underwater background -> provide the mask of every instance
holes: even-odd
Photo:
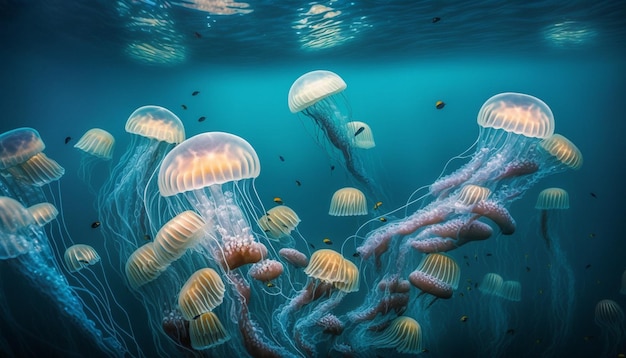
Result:
[[[43,190],[47,199],[54,198],[67,231],[56,224],[43,231],[50,242],[64,237],[93,247],[102,257],[93,275],[75,276],[63,268],[61,251],[53,250],[61,271],[80,298],[90,320],[121,322],[111,328],[124,343],[123,356],[211,356],[249,353],[241,346],[193,351],[177,347],[166,335],[147,322],[152,318],[141,297],[129,287],[117,264],[128,259],[105,244],[106,224],[98,213],[97,192],[132,142],[123,127],[133,111],[144,105],[159,105],[172,111],[184,124],[187,138],[205,132],[229,132],[247,140],[258,154],[262,171],[252,184],[265,211],[279,198],[301,217],[293,246],[308,255],[321,248],[339,251],[364,274],[359,291],[346,295],[336,313],[342,315],[366,302],[377,273],[373,260],[360,258],[357,249],[368,232],[384,225],[377,218],[383,216],[390,222],[406,217],[404,206],[415,191],[466,164],[480,130],[475,119],[484,102],[500,92],[520,92],[542,99],[553,111],[556,131],[574,142],[584,157],[583,167],[543,178],[507,207],[518,225],[514,234],[470,243],[450,252],[460,267],[460,283],[451,298],[429,302],[412,286],[409,305],[423,331],[420,354],[433,357],[466,356],[534,356],[617,357],[626,354],[623,314],[610,331],[595,322],[596,303],[607,298],[626,309],[624,222],[626,131],[623,104],[626,91],[626,5],[621,1],[422,1],[231,2],[227,0],[161,1],[32,1],[0,0],[0,40],[2,45],[0,134],[21,127],[36,128],[46,145],[45,152],[65,169],[65,174]],[[327,214],[334,191],[355,182],[308,116],[291,113],[286,101],[291,86],[301,75],[314,70],[332,70],[348,84],[344,94],[354,119],[368,123],[377,141],[366,157],[381,197],[368,197],[368,216],[336,217]],[[1,356],[107,356],[120,354],[95,348],[78,324],[60,313],[55,301],[8,260],[0,261]],[[559,287],[549,273],[554,257],[541,234],[540,212],[534,207],[540,190],[557,186],[569,192],[570,208],[560,213],[559,235],[562,255],[574,276],[573,284]],[[90,185],[79,177],[83,157],[73,144],[90,128],[103,128],[116,138],[111,164],[94,165]],[[477,286],[490,271],[521,284],[521,301],[503,303],[482,294]],[[252,282],[257,295],[267,297],[263,307],[279,308],[294,292]],[[574,296],[570,316],[562,316],[550,295],[556,290],[564,303]],[[394,349],[370,347],[353,356],[398,356]],[[104,278],[109,284],[93,289],[116,301],[101,301],[85,291]],[[329,344],[321,343],[314,356],[343,356]],[[251,317],[270,322],[277,312],[261,309]],[[569,328],[555,347],[556,326]],[[307,356],[304,352],[276,341],[294,355]],[[409,215],[425,204],[415,203],[406,207]],[[137,237],[156,235],[137,229]],[[448,161],[468,150],[466,157]],[[420,255],[409,264],[418,267]],[[382,255],[383,269],[390,259]],[[101,307],[112,307],[110,315]]]

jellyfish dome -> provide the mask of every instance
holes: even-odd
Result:
[[[412,354],[416,355],[422,352],[422,331],[421,327],[417,321],[410,317],[405,316],[401,316],[394,319],[388,327],[377,337],[373,339],[372,343],[375,343],[374,347],[379,348],[392,348],[401,353]]]
[[[466,206],[474,205],[481,201],[486,200],[491,193],[490,189],[481,186],[470,184],[463,186],[458,195],[459,202]]]
[[[163,160],[158,175],[158,184],[161,195],[169,196],[210,186],[216,184],[222,184],[233,181],[257,177],[260,173],[260,162],[255,150],[247,141],[230,133],[218,132],[207,132],[195,136],[186,140],[173,149]]]
[[[54,205],[46,202],[47,203],[42,203],[33,205],[27,208],[27,209],[34,219],[36,224],[39,226],[43,226],[56,218],[58,214],[58,211]]]
[[[158,261],[162,263],[169,263],[178,259],[185,254],[186,250],[194,245],[199,238],[204,234],[205,222],[200,216],[191,210],[187,210],[177,215],[165,224],[158,232],[153,242],[155,255]]]
[[[551,156],[557,169],[570,169],[577,170],[581,168],[583,163],[583,159],[582,154],[575,144],[565,137],[559,134],[555,134],[542,140],[539,145],[543,150]]]
[[[231,337],[227,330],[224,327],[215,313],[211,312],[206,312],[190,322],[189,327],[189,334],[192,348],[196,350],[206,350],[224,343],[228,341]]]
[[[487,295],[497,295],[501,290],[502,285],[504,281],[500,275],[496,273],[487,273],[483,278],[479,286],[480,292]]]
[[[460,275],[460,268],[454,259],[448,255],[440,253],[432,253],[425,256],[416,269],[409,276],[409,281],[416,287],[425,292],[437,297],[446,299],[452,297],[452,293],[458,286]]]
[[[271,238],[279,239],[288,235],[294,230],[301,221],[297,214],[290,208],[284,205],[280,205],[272,208],[267,211],[267,213],[258,219],[258,224],[264,232],[268,233]]]
[[[0,169],[6,169],[22,163],[26,161],[33,156],[41,152],[45,149],[45,145],[36,129],[24,127],[26,128],[19,128],[0,134]]]
[[[184,127],[180,119],[173,113],[167,109],[159,106],[149,105],[138,108],[131,114],[126,123],[125,130],[130,133],[149,138],[154,139],[160,142],[166,142],[172,144],[178,144],[185,140],[185,132]]]
[[[169,264],[160,262],[156,255],[153,242],[149,242],[135,250],[128,259],[125,266],[125,272],[129,284],[133,289],[137,289],[145,284],[154,280],[157,278],[168,268]]]
[[[487,100],[480,109],[477,119],[478,124],[483,128],[500,129],[504,130],[505,132],[518,134],[528,137],[544,139],[550,136],[554,133],[554,118],[551,110],[544,102],[537,98],[526,94],[509,92],[496,95]]]
[[[329,211],[329,215],[334,216],[350,216],[367,215],[367,207],[365,195],[358,189],[350,187],[346,187],[336,191],[332,197]]]
[[[347,128],[348,136],[351,136],[353,139],[353,145],[358,148],[366,149],[370,149],[375,147],[375,143],[372,130],[368,124],[364,122],[358,121],[352,121],[347,123]]]
[[[555,209],[569,209],[569,197],[568,193],[564,189],[558,188],[548,188],[541,191],[538,197],[537,202],[535,206],[536,209],[546,210]]]
[[[191,276],[183,286],[180,291],[178,298],[179,307],[184,318],[188,320],[192,320],[204,313],[211,311],[222,303],[224,297],[225,287],[218,273],[214,270],[210,268],[205,268],[197,271]]]
[[[0,260],[2,260],[16,257],[27,252],[31,249],[31,245],[28,239],[29,231],[29,225],[34,224],[34,220],[31,214],[25,209],[21,203],[9,197],[1,196],[0,199]]]
[[[293,114],[304,110],[308,107],[327,97],[341,92],[346,89],[347,85],[341,77],[331,71],[323,70],[316,70],[305,74],[298,78],[292,85],[289,91],[288,100],[289,109]]]
[[[74,146],[76,148],[88,154],[104,160],[110,160],[112,157],[115,141],[114,137],[108,132],[102,129],[96,128],[92,128],[85,133]]]
[[[78,244],[70,246],[66,250],[64,256],[66,267],[70,272],[75,272],[80,270],[84,268],[89,265],[93,265],[100,261],[100,257],[97,253],[94,248],[88,245],[82,244]]]

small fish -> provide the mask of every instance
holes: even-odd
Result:
[[[85,264],[89,264],[89,262],[85,260],[81,259],[79,259],[78,262]]]
[[[597,198],[597,196],[594,192],[590,192],[590,194],[593,198]]]
[[[310,243],[308,244],[312,247],[311,248],[315,249],[315,245],[312,243]]]
[[[508,329],[506,332],[506,334],[514,335],[515,333],[515,329]]]
[[[323,244],[324,243],[328,245],[332,245],[333,244],[331,240],[328,238],[324,238],[323,240]]]
[[[283,200],[279,197],[274,197],[273,201],[277,204],[282,205],[283,205]]]
[[[440,21],[442,19],[439,17],[435,17],[433,18],[432,19],[432,23],[436,23]]]
[[[354,252],[352,256],[355,257],[360,257],[360,253],[358,252]]]
[[[145,241],[149,241],[151,240],[151,236],[148,234],[144,234],[143,238],[144,238]]]
[[[429,353],[430,352],[427,348],[423,348],[422,351],[424,353]]]
[[[268,288],[271,288],[276,286],[271,282],[267,282],[266,285]]]
[[[181,105],[181,106],[183,110],[187,110],[189,108],[184,104]]]
[[[301,182],[298,180],[295,181],[295,182],[297,186],[301,186]]]
[[[202,122],[206,120],[206,117],[204,116],[200,116],[202,117],[198,118],[198,122]]]
[[[531,271],[531,268],[527,266],[526,267],[526,271],[529,272]]]
[[[594,233],[590,233],[589,236],[589,238],[595,238],[596,234]]]
[[[470,286],[468,286],[466,287],[467,291],[471,291],[472,289],[472,287]]]
[[[376,210],[383,204],[382,201],[378,201],[378,203],[377,201],[373,207],[374,210]]]
[[[461,322],[467,322],[468,318],[468,317],[467,315],[463,315],[460,319]]]
[[[264,230],[265,233],[269,233],[270,231],[270,229],[268,229]]]
[[[67,136],[64,141],[66,145],[67,144],[72,140],[72,137],[68,136]]]
[[[381,217],[380,216],[379,221],[385,223],[383,222],[387,222],[387,219],[385,217]]]
[[[356,131],[354,135],[355,137],[362,133],[365,129],[365,128],[366,127],[363,126],[359,127],[357,131]]]
[[[285,160],[283,156],[279,156],[280,161],[284,162]]]
[[[333,165],[331,165],[330,168],[331,172],[335,170],[335,166]]]
[[[486,253],[486,256],[489,257],[493,256],[492,253]]]
[[[469,259],[467,255],[464,255],[463,258],[467,260]]]
[[[94,229],[99,227],[102,224],[98,221],[96,221],[91,224],[91,228],[95,228]]]
[[[192,96],[196,96],[201,92],[199,91],[194,91],[193,93],[192,91]]]
[[[198,32],[194,32],[194,36],[197,38],[202,38],[202,35]]]
[[[445,107],[445,103],[442,101],[440,100],[435,103],[436,109],[443,109]]]
[[[587,264],[585,267],[585,269],[587,269],[591,268],[592,265],[591,264]]]
[[[476,253],[474,256],[475,261],[479,260],[478,259],[478,255]]]
[[[466,262],[466,264],[469,268],[470,265],[469,262]]]

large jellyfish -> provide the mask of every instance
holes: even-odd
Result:
[[[549,269],[551,286],[550,290],[551,306],[549,320],[552,332],[552,338],[549,346],[545,352],[546,356],[553,355],[567,342],[574,316],[575,300],[575,281],[573,269],[562,246],[560,235],[560,217],[563,211],[569,208],[569,197],[567,191],[560,188],[548,188],[540,192],[535,206],[540,212],[540,233],[546,244],[550,262]]]
[[[332,147],[328,149],[332,157],[343,163],[350,174],[363,188],[372,199],[378,197],[382,194],[377,187],[368,164],[363,161],[360,151],[364,148],[372,148],[373,145],[360,145],[354,138],[365,133],[365,128],[359,131],[360,126],[356,131],[350,131],[351,112],[347,101],[342,92],[347,86],[343,79],[333,72],[322,70],[316,70],[305,74],[298,78],[292,85],[289,92],[288,101],[289,108],[292,113],[300,112],[313,120],[323,135],[318,135],[316,139],[324,148],[329,141]],[[363,135],[373,139],[371,130]]]
[[[185,139],[185,131],[182,123],[176,115],[162,107],[150,105],[137,108],[126,121],[125,130],[132,135],[127,149],[100,190],[97,203],[100,218],[107,245],[111,249],[119,252],[121,257],[126,258],[148,238],[152,237],[163,224],[161,216],[150,218],[146,206],[154,206],[158,211],[158,190],[155,180],[150,179],[156,175],[160,162],[173,147]],[[122,259],[119,264],[120,272],[124,262]]]

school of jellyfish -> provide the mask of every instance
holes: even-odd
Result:
[[[150,330],[154,349],[159,356],[226,356],[283,357],[416,355],[438,347],[434,342],[437,324],[430,315],[432,305],[451,305],[457,298],[463,268],[454,252],[459,247],[515,234],[518,226],[509,210],[512,204],[548,175],[582,167],[582,154],[569,139],[554,133],[555,123],[551,109],[540,99],[522,93],[501,93],[486,100],[478,114],[479,135],[465,164],[422,188],[423,195],[404,206],[406,216],[382,220],[368,209],[368,202],[380,192],[362,151],[374,148],[373,132],[367,124],[353,120],[342,92],[347,84],[331,71],[314,71],[298,78],[289,92],[289,109],[312,119],[321,134],[315,140],[330,144],[325,149],[346,167],[348,183],[331,197],[328,215],[337,217],[365,217],[365,223],[343,243],[355,242],[356,252],[351,256],[333,247],[312,250],[297,245],[307,237],[297,229],[301,219],[293,209],[281,204],[265,209],[255,187],[255,179],[262,175],[260,158],[251,143],[231,132],[206,132],[187,137],[181,120],[168,109],[152,105],[137,108],[125,122],[130,144],[117,162],[112,159],[115,140],[108,132],[96,128],[88,131],[75,146],[83,153],[78,175],[88,185],[102,225],[105,252],[73,240],[63,220],[61,197],[49,183],[61,181],[65,169],[42,153],[46,147],[34,128],[20,128],[0,135],[0,261],[7,263],[53,302],[69,324],[94,343],[94,355],[146,357],[134,337],[136,330]],[[575,306],[573,273],[562,246],[558,224],[559,211],[569,208],[567,192],[553,187],[541,193],[536,207],[540,212],[540,235],[551,258],[553,346],[548,348],[555,353],[565,343]],[[478,286],[484,324],[473,336],[485,356],[505,356],[513,336],[509,330],[514,306],[523,300],[521,278],[490,271]],[[624,340],[624,313],[616,301],[602,300],[595,309],[595,322],[602,331],[606,353],[618,353]],[[136,323],[117,298],[131,294],[146,310],[147,322]],[[88,173],[102,161],[112,161],[108,176],[98,184]],[[5,321],[20,324],[11,314],[11,307],[3,298],[0,302]],[[54,222],[63,228],[58,236],[43,228]],[[110,280],[123,281],[126,290],[115,292]],[[28,348],[16,348],[11,355],[29,354]],[[17,347],[26,347],[26,335]]]

